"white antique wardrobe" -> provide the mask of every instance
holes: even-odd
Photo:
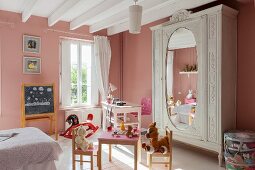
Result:
[[[193,13],[183,10],[175,13],[168,22],[152,27],[153,41],[153,92],[152,96],[153,100],[153,107],[154,121],[156,121],[159,129],[163,133],[166,126],[173,130],[173,136],[175,140],[199,147],[219,153],[219,163],[221,165],[223,145],[223,133],[227,130],[236,128],[236,99],[237,55],[237,11],[224,5],[220,5],[199,12]],[[170,38],[180,27],[193,33],[195,41],[195,45],[197,56],[197,69],[196,73],[197,79],[197,85],[195,111],[195,115],[192,119],[192,123],[185,124],[186,128],[182,129],[174,124],[168,110],[168,90],[167,59],[167,55],[170,48],[169,46]],[[185,39],[190,39],[182,37],[179,41],[185,43]]]

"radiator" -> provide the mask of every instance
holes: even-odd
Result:
[[[98,107],[99,108],[86,108],[70,110],[65,111],[65,121],[66,119],[69,115],[74,114],[78,116],[79,120],[80,123],[86,121],[87,117],[88,114],[91,113],[95,116],[92,117],[94,117],[92,122],[93,124],[98,126],[101,127],[101,115],[102,109]],[[65,123],[65,130],[69,127],[71,126],[66,122]]]

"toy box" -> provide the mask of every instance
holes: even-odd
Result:
[[[226,169],[229,170],[255,170],[255,134],[254,132],[242,131],[232,131],[224,134],[224,154],[226,165]]]

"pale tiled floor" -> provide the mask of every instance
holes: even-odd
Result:
[[[199,150],[183,144],[175,143],[173,149],[173,170],[223,170],[226,169],[218,166],[217,158],[216,154],[209,153],[206,151]],[[133,169],[133,147],[127,147],[123,146],[113,147],[112,154],[112,158],[113,158],[112,162],[108,162],[108,146],[103,144],[103,155],[102,164],[103,170],[129,170]],[[72,170],[71,149],[71,140],[66,138],[60,137],[59,142],[63,150],[63,152],[60,157],[59,161],[56,162],[57,170]],[[138,170],[148,170],[148,167],[146,165],[146,156],[145,152],[142,152],[142,164],[138,164]],[[89,170],[90,168],[89,163],[85,163],[82,167],[79,166],[79,162],[76,163],[77,170]],[[168,168],[163,165],[153,165],[153,170],[167,170]],[[89,139],[96,144],[96,139],[100,132],[96,133],[98,134],[93,135],[92,139]],[[98,169],[96,166],[96,159],[94,159],[94,170]]]

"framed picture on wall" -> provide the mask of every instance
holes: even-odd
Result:
[[[23,59],[23,73],[26,74],[40,74],[41,72],[41,58],[34,57],[30,57],[24,56]]]
[[[26,53],[33,53],[38,54],[40,53],[41,43],[41,38],[36,36],[24,35],[23,36],[23,52]]]

